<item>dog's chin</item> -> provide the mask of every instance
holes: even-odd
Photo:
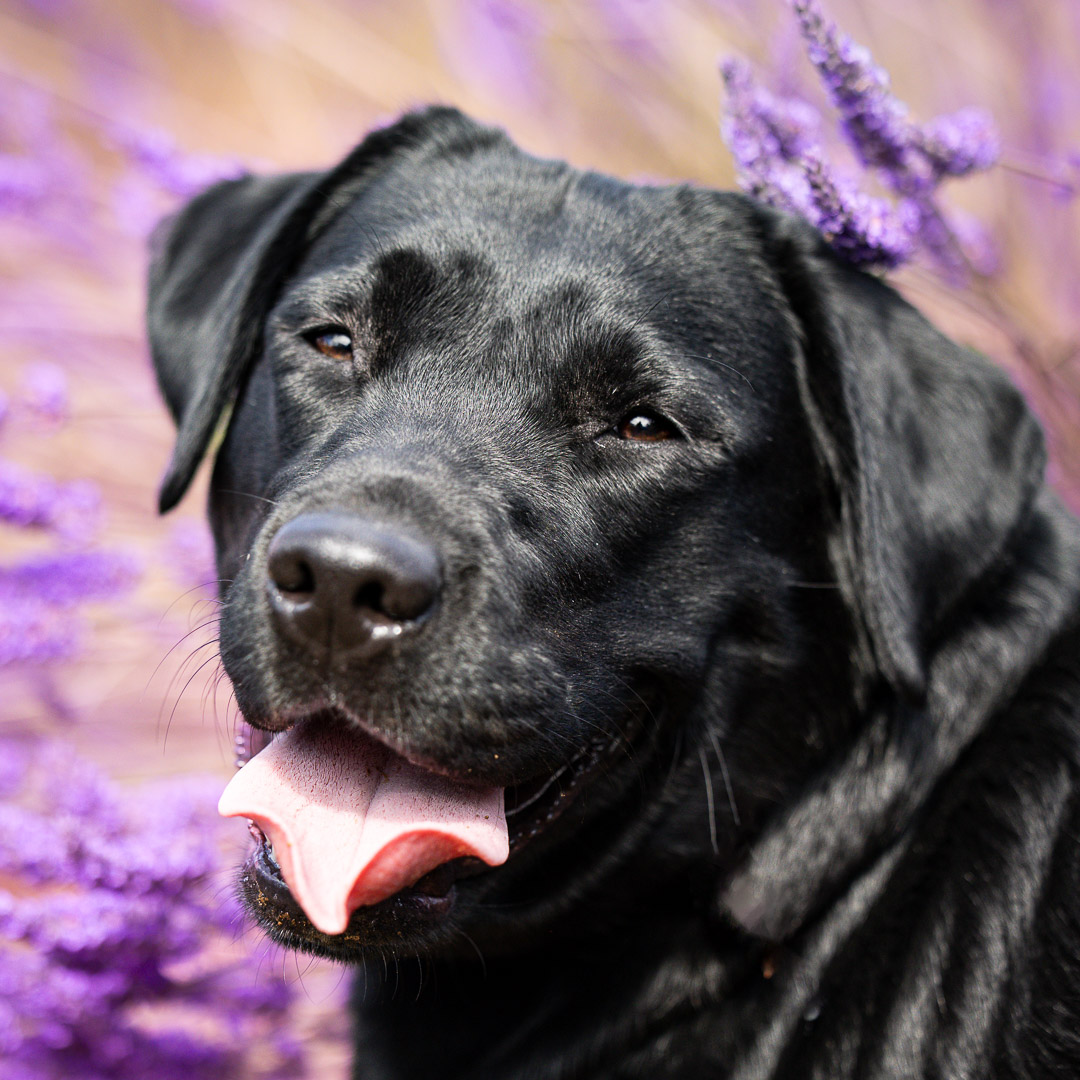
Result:
[[[358,962],[371,950],[390,951],[398,955],[444,955],[468,951],[474,912],[498,894],[500,881],[536,871],[534,849],[549,847],[536,841],[560,831],[559,824],[569,807],[586,802],[581,796],[589,787],[621,788],[620,774],[638,775],[635,759],[651,742],[656,729],[656,696],[639,697],[616,734],[592,740],[560,768],[506,788],[506,816],[509,835],[508,863],[493,868],[472,857],[457,858],[436,868],[414,884],[375,904],[361,906],[352,911],[344,932],[327,935],[312,924],[285,882],[267,841],[258,828],[251,826],[255,847],[240,871],[238,886],[244,904],[272,940],[286,947],[344,962]],[[553,859],[557,866],[548,877],[551,888],[560,889],[557,852],[543,851],[539,856],[545,864]],[[270,735],[253,730],[248,752],[256,752],[269,741]]]

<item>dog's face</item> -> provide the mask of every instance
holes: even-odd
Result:
[[[769,814],[849,739],[861,704],[881,686],[918,696],[928,635],[973,574],[954,542],[948,467],[929,463],[928,442],[950,444],[939,415],[901,395],[941,361],[939,339],[874,282],[833,266],[810,233],[739,198],[691,188],[641,188],[530,158],[454,113],[434,110],[374,136],[333,174],[241,181],[204,195],[171,225],[151,282],[151,332],[161,383],[182,429],[164,501],[176,501],[228,401],[237,398],[214,473],[211,510],[223,587],[221,653],[246,721],[268,733],[325,726],[353,730],[424,772],[477,792],[504,789],[510,857],[498,867],[459,857],[373,903],[353,904],[346,931],[330,935],[312,925],[262,848],[243,873],[254,914],[285,943],[351,960],[373,945],[403,952],[452,950],[469,938],[490,948],[536,932],[603,892],[604,910],[651,902],[659,874],[717,891]],[[1000,428],[1021,423],[1003,381],[967,376],[928,395],[947,415],[961,399]],[[959,512],[983,520],[988,545],[1024,495],[989,497],[993,469]],[[932,572],[946,587],[929,597],[918,576]],[[876,335],[887,329],[906,344],[883,350]],[[997,477],[1020,470],[998,453]]]

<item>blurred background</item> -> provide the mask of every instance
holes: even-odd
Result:
[[[0,1050],[26,1078],[171,1076],[162,1061],[184,1061],[187,1077],[346,1076],[342,972],[274,953],[230,914],[229,866],[245,848],[242,825],[214,821],[214,794],[231,773],[236,717],[214,653],[214,573],[202,513],[207,473],[168,519],[155,517],[155,488],[171,449],[172,427],[154,391],[141,324],[146,238],[156,219],[210,182],[242,172],[332,165],[372,127],[424,102],[447,102],[507,129],[525,150],[633,179],[735,186],[735,164],[719,133],[723,94],[717,60],[741,56],[773,93],[804,98],[822,111],[825,143],[840,164],[851,159],[784,0],[0,0],[0,833],[0,1021]],[[825,10],[890,73],[893,90],[918,122],[972,104],[988,109],[1000,130],[1001,160],[989,171],[944,185],[940,200],[978,243],[979,257],[958,270],[916,258],[889,277],[947,332],[986,351],[1012,373],[1044,420],[1053,450],[1052,479],[1075,509],[1080,503],[1080,11],[1074,0],[830,0]],[[200,929],[160,930],[132,935],[147,896],[184,897]],[[108,907],[112,936],[73,937],[71,895]],[[176,780],[207,785],[179,811],[161,794]],[[122,986],[101,981],[122,952],[133,972]],[[168,845],[193,852],[165,871],[150,865]],[[214,1002],[224,993],[236,1004],[223,1029]],[[148,823],[143,806],[173,806],[172,817]],[[28,1006],[27,985],[52,988]],[[72,802],[79,782],[96,793]],[[249,1002],[236,987],[262,987]]]

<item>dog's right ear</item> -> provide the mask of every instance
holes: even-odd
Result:
[[[258,344],[253,335],[262,327],[260,300],[297,243],[296,232],[306,232],[306,222],[289,222],[313,186],[317,174],[296,174],[264,178],[249,177],[216,185],[193,200],[184,209],[158,227],[151,242],[152,258],[149,279],[147,319],[150,347],[159,386],[178,428],[177,442],[160,491],[159,508],[163,513],[176,504],[184,493],[224,411],[234,395]]]
[[[178,427],[177,442],[160,491],[159,508],[164,513],[181,499],[221,420],[260,353],[265,320],[286,281],[313,240],[393,155],[413,147],[438,152],[467,152],[501,136],[449,108],[435,107],[406,115],[391,126],[373,132],[336,167],[327,172],[244,178],[215,185],[159,227],[153,239],[147,310],[148,335],[159,386]]]

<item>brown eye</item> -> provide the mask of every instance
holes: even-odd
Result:
[[[353,344],[351,336],[341,328],[329,328],[316,331],[305,337],[312,346],[325,355],[335,360],[346,361],[351,359],[353,354]]]
[[[649,442],[660,441],[679,437],[679,433],[674,423],[653,411],[646,409],[636,409],[625,416],[615,428],[620,439]]]

